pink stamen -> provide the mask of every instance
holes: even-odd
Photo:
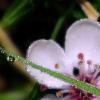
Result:
[[[47,90],[48,89],[46,85],[40,85],[40,91],[43,92]]]
[[[81,60],[85,59],[84,58],[84,54],[83,53],[79,53],[78,55],[78,59]]]

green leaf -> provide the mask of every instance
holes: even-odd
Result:
[[[4,49],[1,47],[0,46],[0,51],[3,51],[0,53],[4,53],[8,56],[11,56],[15,58],[15,61],[18,61],[27,65],[31,66],[36,69],[42,71],[40,72],[46,73],[54,77],[62,80],[66,82],[68,82],[73,85],[74,85],[78,88],[88,92],[94,94],[98,96],[100,96],[100,89],[92,85],[79,80],[73,78],[69,76],[61,74],[61,73],[54,71],[51,70],[42,66],[35,64],[28,60],[22,57],[16,55],[10,52],[8,52]]]
[[[14,23],[24,16],[25,14],[29,13],[29,12],[32,8],[32,4],[30,2],[32,1],[28,0],[14,0],[10,8],[8,8],[8,9],[5,13],[0,23],[1,26],[4,27],[8,27],[13,25],[13,23]]]

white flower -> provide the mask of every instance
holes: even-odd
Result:
[[[100,80],[99,82],[100,76],[99,78],[100,70],[99,68],[100,64],[100,24],[96,21],[91,20],[87,19],[83,19],[76,22],[67,30],[65,40],[65,51],[55,42],[52,40],[43,40],[45,39],[38,40],[32,43],[28,50],[27,54],[27,58],[31,60],[32,62],[58,72],[72,76],[77,79],[87,82],[94,85],[98,87],[100,87]],[[76,88],[74,86],[59,79],[55,78],[40,71],[35,69],[30,66],[26,66],[27,70],[33,78],[34,78],[41,84],[45,85],[50,89],[52,88],[57,89],[57,88],[62,90],[58,92],[57,91],[57,96],[49,94],[40,100],[100,100],[100,97],[97,96],[86,92]],[[65,96],[63,94],[69,94]],[[62,96],[60,97],[56,97],[59,96]]]

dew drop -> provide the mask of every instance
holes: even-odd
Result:
[[[2,54],[5,54],[4,50],[0,50],[1,55]]]
[[[27,60],[23,60],[23,63],[27,65],[28,63],[28,61]]]
[[[7,61],[10,62],[14,62],[15,60],[16,59],[12,56],[7,56]]]

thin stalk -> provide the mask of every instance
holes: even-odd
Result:
[[[5,30],[4,28],[10,27],[14,22],[18,20],[24,15],[28,12],[29,12],[29,9],[25,11],[23,11],[24,7],[24,6],[28,5],[26,4],[30,2],[27,0],[20,0],[22,1],[18,0],[14,0],[13,3],[10,8],[9,7],[7,13],[5,13],[3,18],[0,23],[0,45],[2,45],[6,50],[10,50],[16,53],[17,54],[22,56],[22,54],[18,48],[16,45],[15,47],[15,45],[12,41],[8,35],[8,34]],[[18,62],[14,62],[14,66],[15,65],[17,69],[23,69],[24,71],[24,65],[23,64]]]
[[[11,41],[9,36],[7,34],[2,28],[1,26],[0,28],[0,44],[7,50],[13,51],[14,52],[19,55],[22,55],[20,51],[17,46],[16,47],[12,41]],[[18,62],[15,62],[14,65],[20,68],[24,69],[23,66],[23,64],[19,64]]]
[[[17,7],[21,0],[13,0],[12,4],[11,5],[5,13],[4,16],[5,17],[9,16],[16,7]]]
[[[10,9],[9,8],[7,14],[6,12],[3,18],[0,23],[2,27],[8,27],[8,25],[11,26],[15,21],[16,23],[16,18],[19,19],[22,17],[22,14],[24,15],[27,11],[25,11],[23,10],[28,1],[26,0],[21,0],[21,3],[20,1],[19,4],[15,4],[19,2],[16,2],[18,1],[14,2],[14,3]],[[22,13],[20,17],[20,14],[19,13]],[[15,6],[14,7],[14,5],[15,5]],[[10,10],[10,11],[9,12],[9,10]],[[25,13],[23,13],[23,12],[24,12]]]
[[[98,18],[100,15],[98,12],[99,11],[95,11],[97,10],[91,5],[91,3],[86,0],[78,0],[78,2],[81,8],[87,17],[94,20],[98,20]]]
[[[37,82],[34,83],[36,84],[34,84],[31,92],[29,93],[28,100],[35,100],[37,98],[37,94],[38,92],[39,86]]]
[[[59,32],[63,25],[65,20],[66,20],[66,17],[70,15],[75,6],[75,3],[74,2],[70,8],[68,8],[70,9],[65,12],[64,13],[63,15],[59,17],[52,32],[51,35],[51,39],[56,40],[57,36],[59,33]]]
[[[51,34],[51,39],[56,40],[58,34],[62,26],[65,19],[65,16],[61,16],[57,21],[54,29],[52,33]]]
[[[17,15],[19,16],[14,16],[12,19],[6,20],[5,19],[1,21],[3,22],[0,23],[2,27],[10,27],[11,26],[23,16],[30,12],[30,10],[28,10],[24,12],[21,12]]]

